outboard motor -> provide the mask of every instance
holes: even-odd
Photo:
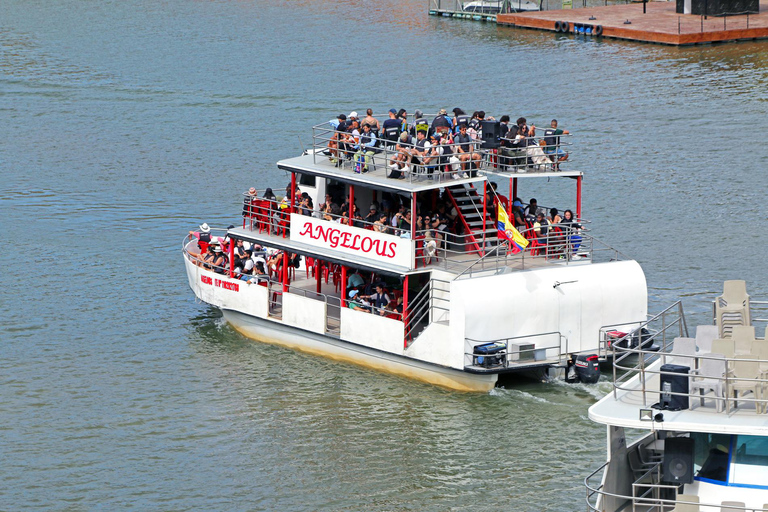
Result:
[[[588,355],[577,355],[574,365],[576,375],[579,381],[588,384],[593,384],[598,382],[600,375],[600,370],[598,360],[598,356],[594,354],[590,354]]]

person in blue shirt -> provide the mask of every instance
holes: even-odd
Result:
[[[371,129],[371,125],[365,124],[363,126],[363,131],[360,135],[359,141],[355,147],[357,150],[354,159],[355,163],[364,162],[361,172],[368,172],[370,163],[373,156],[380,151],[378,148],[378,139]],[[359,172],[357,167],[355,172]]]

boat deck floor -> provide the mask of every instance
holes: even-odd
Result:
[[[556,21],[568,22],[571,34],[575,23],[595,26],[600,25],[603,29],[603,37],[672,45],[688,45],[752,39],[768,38],[768,0],[760,1],[759,14],[719,16],[708,16],[706,20],[700,15],[676,13],[676,2],[647,2],[645,14],[642,3],[587,7],[576,9],[553,10],[523,13],[498,14],[497,24],[504,26],[554,31]]]

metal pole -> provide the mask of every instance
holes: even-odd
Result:
[[[230,238],[229,243],[228,253],[229,257],[229,277],[232,278],[234,277],[234,257],[233,259],[235,240],[232,238]]]
[[[576,208],[577,210],[576,215],[579,220],[581,218],[582,202],[582,176],[577,176],[577,204]]]
[[[411,227],[411,236],[412,244],[415,239],[415,224],[414,220],[416,215],[416,193],[412,193],[411,196],[411,223],[410,221]]]
[[[351,226],[352,224],[354,205],[354,185],[350,184],[349,187],[349,220]]]
[[[512,215],[512,206],[514,198],[513,189],[513,178],[510,177],[509,190],[509,194],[507,208],[507,213],[508,217],[510,220],[510,222],[514,223],[513,221],[514,217]]]
[[[287,293],[288,289],[287,283],[288,279],[288,253],[284,249],[283,253],[282,276],[281,275],[282,281],[282,291]]]
[[[407,319],[407,310],[408,288],[408,275],[406,275],[404,279],[403,290],[403,305],[402,320],[404,324],[404,328],[408,326],[406,319]],[[404,349],[407,348],[407,331],[404,340]]]
[[[513,182],[512,180],[513,186],[513,196],[516,197],[517,197],[518,191],[518,182],[517,178],[513,178]]]
[[[295,194],[296,188],[296,173],[292,172],[291,175],[291,191],[289,196],[290,202],[289,212],[294,214],[294,207],[296,200]]]
[[[317,293],[321,293],[321,278],[323,267],[323,261],[315,259],[315,267],[316,289]],[[305,258],[305,265],[306,263],[306,256]]]
[[[342,265],[341,270],[341,287],[340,285],[341,295],[340,304],[342,308],[346,307],[346,266]]]

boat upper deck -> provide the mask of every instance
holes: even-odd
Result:
[[[494,125],[498,136],[483,135],[481,130],[468,129],[464,136],[468,139],[461,139],[455,128],[433,128],[436,117],[421,116],[426,124],[412,124],[408,131],[386,133],[384,128],[385,119],[377,120],[382,130],[371,130],[358,125],[340,131],[335,121],[313,126],[312,147],[300,156],[278,161],[279,169],[332,179],[351,184],[361,184],[381,190],[414,193],[441,187],[468,184],[486,180],[488,175],[533,178],[560,176],[577,179],[583,176],[582,172],[571,168],[572,159],[570,133],[552,129],[538,130],[543,136],[536,137],[536,127],[527,127],[514,138],[508,138],[516,130],[509,131],[494,121],[485,124],[487,131]]]
[[[743,434],[768,436],[768,339],[755,336],[755,323],[760,323],[762,336],[767,319],[756,317],[768,312],[768,301],[756,301],[749,298],[741,281],[727,281],[723,295],[717,298],[713,305],[715,324],[697,326],[695,338],[689,336],[681,302],[677,302],[627,333],[620,333],[608,327],[602,330],[601,337],[613,355],[613,391],[589,409],[589,418],[599,423],[637,429]],[[741,283],[742,293],[728,293],[729,283]]]

